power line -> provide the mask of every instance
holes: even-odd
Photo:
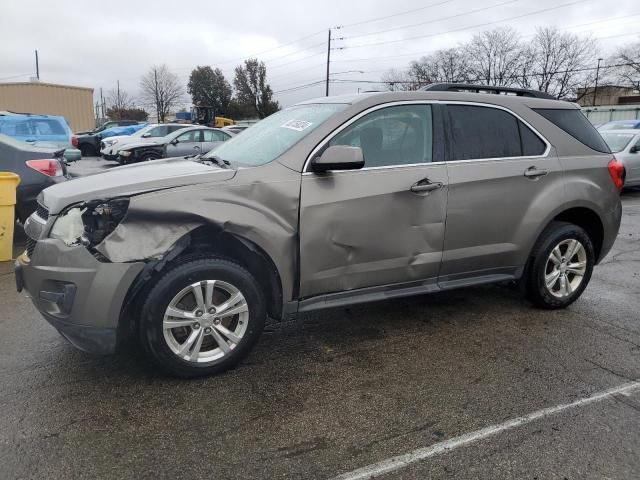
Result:
[[[349,24],[346,24],[336,27],[336,29],[348,28],[378,21],[396,17],[423,10],[450,3],[456,0],[446,0],[441,2],[421,7],[406,11],[401,12],[394,14],[363,21],[361,21]]]
[[[531,12],[494,21],[477,24],[450,30],[444,32],[440,32],[412,37],[396,40],[392,40],[343,47],[347,49],[369,47],[409,41],[419,39],[439,36],[444,34],[467,30],[473,28],[491,25],[539,14],[542,13],[555,10],[580,3],[583,3],[591,0],[577,0],[553,7],[538,10]]]
[[[596,70],[599,68],[600,70],[620,67],[625,66],[640,66],[640,62],[627,62],[625,63],[621,63],[608,65],[597,67],[587,67],[552,71],[546,72],[536,72],[525,74],[516,74],[503,77],[499,80],[515,80],[519,78],[546,76],[567,73],[577,73]],[[343,83],[356,83],[379,84],[415,84],[419,85],[424,84],[426,85],[434,82],[422,82],[418,80],[404,80],[394,81],[372,80],[360,80],[338,79],[333,79],[332,82]],[[466,79],[465,82],[471,83],[483,81],[483,78],[476,77],[475,79]],[[461,82],[453,82],[456,83],[463,83]]]
[[[460,17],[487,10],[513,3],[521,1],[522,0],[509,0],[500,3],[480,8],[449,16],[417,23],[392,28],[385,30],[381,30],[374,32],[344,37],[345,40],[369,36],[382,34],[398,30],[409,28],[413,28],[442,21]]]
[[[375,61],[390,59],[397,59],[403,57],[410,57],[423,56],[433,52],[433,50],[428,51],[423,51],[404,54],[400,54],[384,56],[369,57],[350,59],[333,60],[332,62],[344,63],[377,60]],[[635,14],[613,17],[598,21],[559,27],[560,30],[592,25],[600,23],[604,23],[622,18],[627,18],[640,15],[640,12]],[[519,38],[526,38],[535,36],[535,33],[530,35],[526,35]],[[636,33],[629,33],[625,34],[615,35],[616,36],[623,36],[632,35]],[[612,37],[597,37],[594,39],[601,39],[610,38]],[[367,73],[372,73],[376,71],[370,71]],[[441,32],[445,34],[450,32]],[[383,69],[378,71],[384,71]]]
[[[34,73],[32,72],[30,73],[28,73],[16,75],[5,77],[0,78],[0,81],[6,80],[23,77],[26,76],[30,76]]]
[[[222,65],[244,60],[244,59],[256,57],[265,53],[268,53],[288,46],[296,44],[302,41],[313,37],[325,32],[324,29],[300,38],[296,40],[259,52],[232,59],[225,60],[216,63]]]
[[[289,88],[281,90],[276,91],[272,92],[275,94],[279,94],[296,91],[304,89],[312,86],[324,84],[325,83],[325,79],[320,80],[316,81],[310,83],[304,84]],[[335,81],[332,78],[331,82]]]

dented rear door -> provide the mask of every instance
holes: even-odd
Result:
[[[303,173],[301,189],[300,231],[300,293],[302,298],[326,293],[419,280],[436,280],[441,262],[445,225],[448,185],[446,166],[440,160],[439,129],[436,107],[419,102],[378,106],[357,116],[340,129],[325,145],[347,144],[362,147],[366,165],[362,170],[336,171],[320,174],[309,172]]]

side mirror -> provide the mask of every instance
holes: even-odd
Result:
[[[316,172],[325,172],[331,170],[346,170],[359,169],[364,166],[364,157],[361,147],[338,145],[328,147],[320,156],[314,158],[311,163],[312,170]]]
[[[152,135],[148,132],[146,133],[145,133],[140,137],[144,138],[148,138]]]
[[[638,145],[634,145],[630,147],[629,153],[638,153],[640,151],[640,147]]]
[[[170,143],[175,146],[176,145],[179,143],[178,139],[175,139],[170,142]]]

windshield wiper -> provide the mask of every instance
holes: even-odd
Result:
[[[230,164],[232,163],[227,160],[223,159],[220,157],[215,155],[211,155],[213,156],[204,157],[200,157],[198,160],[201,162],[209,162],[214,163],[218,166],[222,168],[227,168],[232,165]]]

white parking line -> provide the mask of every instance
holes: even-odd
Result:
[[[603,391],[592,396],[569,403],[547,408],[491,426],[456,437],[430,446],[417,449],[402,455],[396,456],[337,476],[332,480],[351,480],[368,479],[402,469],[414,463],[455,449],[520,426],[525,425],[539,419],[553,415],[569,409],[580,407],[607,399],[615,395],[628,395],[640,389],[640,381],[636,381]]]

